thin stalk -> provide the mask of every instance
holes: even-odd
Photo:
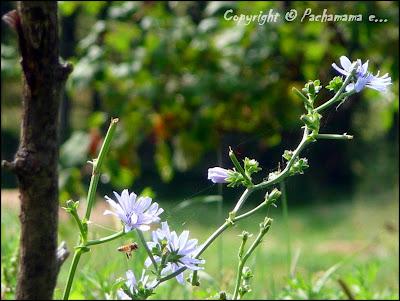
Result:
[[[243,193],[240,198],[233,210],[232,213],[236,214],[240,209],[243,204],[251,194],[253,192],[253,188],[247,188]]]
[[[264,200],[261,204],[251,210],[247,211],[249,212],[243,213],[243,214],[236,217],[235,218],[234,220],[235,222],[245,218],[249,216],[254,214],[255,213],[259,210],[267,205],[267,202],[265,201]]]
[[[85,220],[87,221],[90,219],[91,209],[94,203],[95,196],[97,189],[97,185],[99,181],[100,175],[99,173],[95,173],[93,167],[93,170],[89,187],[87,199],[87,207],[85,215]]]
[[[86,225],[90,218],[91,210],[93,206],[97,188],[97,186],[100,176],[100,172],[106,153],[107,153],[119,119],[114,117],[111,122],[97,159],[94,159],[92,163],[93,167],[92,175],[87,198],[87,205],[86,212],[84,220]],[[69,296],[77,265],[78,265],[82,252],[82,248],[78,248],[75,252],[72,264],[69,273],[68,277],[68,281],[65,289],[63,298],[66,300],[70,297]],[[91,241],[92,245],[99,243],[106,242],[119,237],[117,232],[117,234],[112,235],[105,240],[97,240]],[[83,246],[87,246],[86,242],[87,236],[87,229],[83,228],[83,233],[82,240]],[[83,226],[82,222],[79,224]]]
[[[318,134],[316,138],[319,139],[324,139],[341,140],[349,140],[353,139],[353,137],[352,135],[342,134],[343,135],[337,134]]]
[[[261,243],[262,239],[269,229],[272,221],[272,219],[268,218],[266,218],[264,222],[260,225],[262,225],[260,230],[256,238],[252,244],[243,257],[239,259],[238,272],[235,288],[233,296],[233,300],[237,300],[237,297],[239,292],[240,284],[242,276],[244,266],[246,262],[251,255],[259,244]]]
[[[346,87],[354,76],[356,69],[356,63],[353,63],[351,72],[349,74],[346,78],[341,87],[333,97],[328,101],[318,107],[314,109],[314,111],[319,113],[321,111],[329,107],[336,102],[340,101],[343,98],[348,96],[352,94],[351,91],[346,93],[342,94]]]
[[[76,210],[71,210],[70,213],[73,217],[77,224],[81,234],[82,239],[85,240],[86,240],[87,233],[86,232],[84,229],[83,225],[80,219]]]
[[[237,276],[235,288],[234,296],[237,295],[238,291],[238,289],[240,286],[241,277],[243,269],[243,266],[244,264],[242,260],[243,256],[244,248],[247,241],[249,235],[246,237],[243,235],[241,244],[239,250],[238,254],[239,260],[238,268],[237,272]]]
[[[74,254],[74,255],[70,269],[68,278],[67,282],[63,296],[63,300],[68,300],[74,277],[75,273],[82,251],[81,249],[77,249]]]
[[[101,168],[103,164],[106,155],[110,147],[111,141],[114,134],[116,127],[117,122],[118,123],[119,119],[114,117],[111,121],[110,125],[103,143],[101,148],[97,159],[94,159],[92,163],[93,167],[92,175],[88,193],[87,200],[87,205],[85,218],[87,222],[90,218],[91,210],[93,206],[94,201],[97,188],[98,180],[99,182]]]
[[[114,240],[123,236],[128,233],[123,231],[125,230],[121,230],[121,231],[106,237],[101,238],[96,240],[90,240],[85,243],[84,246],[91,246],[108,242]]]
[[[237,270],[237,277],[236,279],[234,292],[232,300],[236,300],[237,298],[240,286],[241,278],[242,278],[242,274],[245,262],[243,260],[239,260],[239,262]]]
[[[148,247],[144,237],[142,231],[138,229],[136,229],[140,240],[146,251],[151,260],[152,263],[155,269],[156,273],[158,273],[158,267],[156,262],[151,251]]]
[[[249,176],[247,174],[244,169],[241,165],[236,157],[236,156],[231,148],[230,147],[229,156],[230,158],[235,167],[236,167],[237,171],[241,173],[244,178],[246,182],[248,187],[253,185],[251,180]]]
[[[291,167],[295,162],[301,151],[310,143],[307,139],[308,135],[308,131],[307,127],[304,127],[303,137],[301,141],[296,149],[293,153],[292,157],[288,162],[285,168],[276,178],[266,181],[264,181],[254,186],[254,190],[257,190],[265,188],[277,183],[279,183],[289,175],[289,172]]]

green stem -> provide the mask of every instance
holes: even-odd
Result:
[[[264,181],[254,186],[254,190],[257,190],[265,188],[277,183],[278,183],[285,179],[289,174],[290,169],[293,164],[294,164],[300,153],[306,146],[310,143],[308,139],[308,130],[305,126],[302,139],[295,151],[293,153],[292,157],[288,162],[285,168],[276,178],[266,181]]]
[[[115,131],[119,119],[114,117],[111,121],[110,125],[103,143],[99,153],[98,158],[93,160],[92,165],[93,163],[93,170],[90,184],[87,199],[87,205],[85,218],[87,222],[90,218],[91,210],[93,206],[98,182],[100,177],[100,173],[102,165],[103,165],[104,159],[110,147],[111,141]]]
[[[333,104],[350,95],[354,93],[354,91],[350,91],[343,94],[342,93],[353,77],[355,73],[356,69],[356,65],[357,64],[353,63],[351,71],[347,77],[346,78],[341,87],[333,97],[328,101],[313,110],[316,112],[319,112],[329,107]]]
[[[245,185],[249,187],[253,185],[251,180],[249,176],[247,174],[244,169],[239,162],[236,157],[236,156],[231,148],[230,147],[229,156],[230,158],[237,170],[238,171],[241,173],[245,180],[247,184],[248,185]]]
[[[251,194],[253,191],[253,189],[251,188],[247,188],[243,193],[240,198],[233,210],[232,213],[235,214],[238,212],[243,204]]]
[[[264,200],[261,204],[245,213],[236,217],[234,220],[234,221],[238,221],[247,217],[254,214],[255,213],[259,210],[267,205],[267,202],[265,201]]]
[[[240,282],[244,264],[242,260],[243,256],[244,248],[247,241],[249,235],[247,234],[247,238],[243,232],[243,234],[242,241],[238,252],[239,262],[237,272],[236,284],[235,287],[234,296],[237,295],[239,287],[240,287]]]
[[[81,249],[77,249],[74,254],[74,255],[71,266],[69,272],[69,274],[67,282],[63,296],[63,300],[68,300],[74,277],[75,273],[82,251]]]
[[[264,236],[269,230],[271,223],[272,219],[268,218],[266,218],[266,219],[263,223],[263,225],[260,230],[259,233],[254,241],[248,250],[243,257],[239,259],[238,272],[236,283],[233,296],[233,300],[237,300],[238,295],[244,266],[246,262],[251,255],[259,244],[261,243],[262,239]]]
[[[83,246],[91,246],[108,242],[114,240],[123,236],[128,233],[123,231],[125,230],[121,230],[121,231],[106,237],[101,238],[96,240],[90,240],[86,242]]]
[[[192,274],[192,280],[191,282],[192,286],[199,286],[199,282],[198,271],[196,270],[194,270]]]
[[[292,90],[295,94],[299,96],[303,101],[304,102],[306,103],[310,101],[309,100],[304,94],[300,92],[297,88],[293,87]]]
[[[94,203],[95,195],[97,189],[97,185],[100,177],[100,174],[95,174],[94,171],[94,167],[93,170],[90,183],[89,188],[87,199],[87,206],[85,216],[85,220],[87,221],[90,219],[91,209]]]
[[[98,182],[100,177],[100,172],[106,153],[107,153],[119,119],[114,117],[111,122],[105,138],[99,153],[98,158],[93,160],[93,170],[90,184],[87,199],[87,206],[84,220],[86,226],[87,222],[90,218],[91,210],[93,206]],[[68,277],[68,281],[65,289],[63,298],[66,300],[70,297],[69,296],[75,274],[76,268],[79,262],[82,252],[82,248],[78,248],[75,252],[72,264],[71,265]],[[79,224],[81,233],[85,233],[83,234],[81,243],[84,245],[79,247],[85,247],[109,241],[123,235],[123,233],[118,233],[102,239],[86,242],[88,231],[83,226],[82,222],[80,220]]]
[[[138,229],[136,229],[140,240],[146,251],[151,260],[157,274],[158,272],[158,267],[156,262],[152,254],[150,249],[148,247],[144,237],[142,231]]]
[[[240,286],[241,279],[244,266],[245,262],[243,260],[239,260],[239,262],[237,270],[237,275],[234,292],[232,300],[236,300],[237,298]]]
[[[316,138],[319,139],[325,139],[342,140],[349,140],[353,139],[353,136],[351,135],[347,135],[346,133],[341,135],[339,134],[318,134]]]
[[[71,210],[70,213],[73,217],[77,224],[81,234],[82,239],[85,240],[86,240],[87,234],[80,219],[76,210]]]

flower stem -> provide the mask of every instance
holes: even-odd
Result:
[[[249,187],[250,187],[253,185],[251,180],[249,176],[247,174],[244,169],[241,165],[236,157],[236,156],[231,148],[230,148],[229,152],[229,156],[231,160],[235,167],[236,167],[237,171],[241,173],[246,182],[246,186]]]
[[[157,274],[158,272],[158,267],[156,262],[153,256],[151,251],[148,247],[144,237],[142,231],[138,229],[136,229],[140,240],[146,251],[151,260]]]
[[[87,234],[80,219],[76,210],[71,210],[70,213],[73,217],[77,224],[81,234],[82,240],[86,240]]]
[[[242,274],[242,273],[244,266],[245,262],[241,259],[239,262],[237,270],[237,276],[235,286],[234,292],[232,300],[236,300],[237,298],[238,293],[240,285]]]
[[[251,188],[247,188],[243,193],[240,198],[233,210],[232,213],[236,214],[240,209],[243,204],[251,194],[253,191],[253,189]]]
[[[245,218],[255,213],[259,210],[267,205],[267,202],[265,201],[264,200],[261,204],[251,210],[236,217],[235,218],[234,220],[235,222]]]
[[[96,240],[90,240],[85,243],[84,246],[90,246],[105,243],[121,237],[128,233],[123,230],[121,230],[121,231],[106,237],[101,238]]]
[[[244,248],[247,238],[245,239],[244,235],[242,238],[242,241],[239,250],[239,255],[238,253],[239,258],[239,262],[237,271],[237,275],[235,288],[234,293],[234,298],[233,298],[234,300],[236,295],[237,297],[238,290],[240,286],[240,282],[243,269],[244,265],[244,263],[242,260],[243,256]]]
[[[257,190],[262,189],[281,182],[283,180],[289,175],[289,172],[291,167],[295,162],[299,155],[302,150],[310,143],[308,139],[308,130],[305,126],[302,139],[298,146],[294,152],[291,158],[288,162],[285,168],[276,178],[266,181],[264,181],[254,186],[254,190]]]
[[[104,161],[105,156],[108,151],[110,147],[111,141],[114,134],[116,127],[117,122],[118,123],[119,119],[114,117],[111,121],[110,125],[103,143],[99,153],[98,158],[93,160],[92,165],[93,163],[93,168],[91,180],[88,193],[87,200],[88,200],[87,205],[85,217],[86,221],[90,219],[91,210],[93,206],[98,182],[99,181],[101,168]]]
[[[319,112],[329,107],[333,104],[339,101],[343,98],[348,96],[352,94],[351,91],[342,94],[346,87],[354,76],[356,69],[356,65],[354,62],[351,71],[347,77],[346,78],[341,87],[333,97],[328,101],[313,110],[316,112]]]
[[[351,135],[347,135],[346,133],[341,135],[339,134],[318,134],[316,138],[319,139],[325,139],[342,140],[349,140],[353,139],[353,136]]]
[[[68,276],[68,281],[64,293],[63,300],[68,300],[70,292],[75,274],[76,268],[79,262],[82,250],[88,246],[88,242],[86,242],[88,232],[86,226],[87,226],[87,222],[90,218],[91,210],[93,206],[96,193],[97,186],[100,176],[100,171],[106,154],[110,146],[112,138],[119,120],[118,118],[113,118],[111,122],[97,159],[94,159],[92,163],[93,167],[92,175],[87,198],[87,205],[86,212],[83,225],[82,221],[79,221],[78,226],[79,224],[80,231],[83,235],[81,238],[81,246],[75,252]],[[118,233],[99,240],[90,241],[91,245],[93,245],[109,241],[123,235],[123,233]],[[74,216],[74,218],[78,217],[79,216]]]
[[[262,239],[267,232],[269,231],[272,221],[273,220],[267,217],[260,227],[260,230],[256,238],[250,247],[245,254],[245,255],[239,258],[238,271],[235,288],[233,296],[233,300],[237,300],[238,295],[244,266],[246,262],[251,255],[259,244],[261,243]]]
[[[75,273],[82,251],[81,249],[77,249],[74,254],[74,255],[70,269],[67,282],[63,296],[63,300],[68,300],[74,277]]]

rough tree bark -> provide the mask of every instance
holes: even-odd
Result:
[[[18,37],[23,75],[23,113],[21,129],[20,144],[13,162],[3,162],[3,166],[12,170],[17,176],[21,202],[20,215],[21,228],[19,258],[19,266],[16,293],[16,299],[51,299],[55,288],[59,265],[57,258],[58,198],[58,174],[57,170],[58,156],[58,116],[61,93],[66,79],[72,70],[71,65],[62,65],[59,61],[59,49],[57,7],[57,2],[31,1],[18,1],[17,10],[12,11],[4,16],[3,20],[16,30]]]

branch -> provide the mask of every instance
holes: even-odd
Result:
[[[2,168],[3,168],[9,171],[14,173],[16,169],[16,166],[15,161],[10,162],[5,160],[2,160],[1,164]]]
[[[339,134],[319,134],[317,135],[317,139],[324,139],[341,140],[349,140],[353,139],[353,136],[346,133],[345,133],[341,135]]]

